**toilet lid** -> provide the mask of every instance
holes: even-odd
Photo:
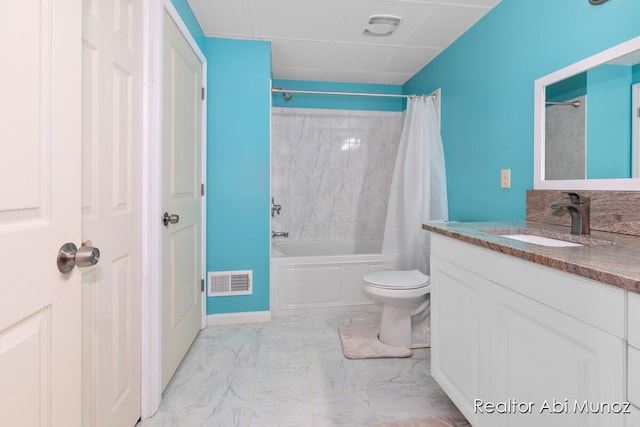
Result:
[[[425,275],[417,270],[411,270],[409,271],[382,271],[366,274],[363,278],[364,281],[370,285],[382,288],[397,289],[414,289],[429,285],[429,276]]]

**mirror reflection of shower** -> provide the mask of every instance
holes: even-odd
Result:
[[[546,101],[547,106],[545,110],[545,139],[546,143],[545,158],[545,180],[572,179],[586,179],[587,169],[587,96],[583,95],[576,98],[564,101]]]
[[[283,90],[283,88],[279,86],[273,86],[274,91],[281,92],[283,96],[283,100],[286,102],[289,102],[292,98],[292,94]]]

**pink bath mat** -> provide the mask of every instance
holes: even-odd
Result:
[[[358,325],[343,325],[339,327],[339,335],[341,340],[343,353],[346,358],[353,359],[382,358],[403,358],[410,357],[412,353],[411,349],[404,347],[397,347],[389,346],[379,341],[378,337],[379,331],[379,325],[356,324]]]

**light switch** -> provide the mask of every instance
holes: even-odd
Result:
[[[502,169],[501,172],[501,188],[510,188],[510,176],[511,172],[510,169]]]

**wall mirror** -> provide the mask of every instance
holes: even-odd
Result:
[[[535,83],[534,108],[534,189],[640,190],[640,37],[637,37],[538,79]]]

